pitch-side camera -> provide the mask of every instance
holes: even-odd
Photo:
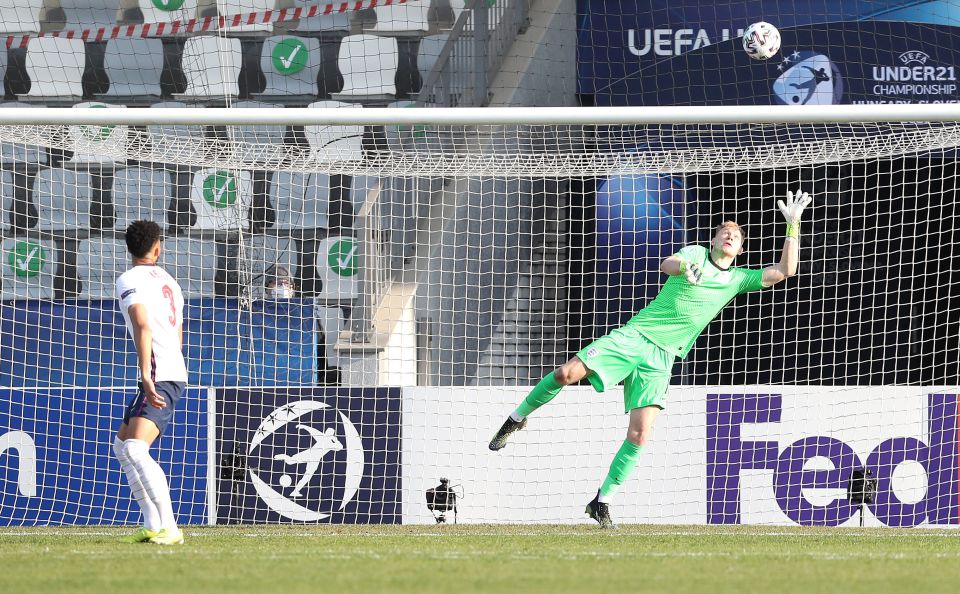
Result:
[[[447,478],[441,478],[439,486],[433,488],[427,489],[426,494],[427,507],[433,514],[437,523],[446,523],[446,513],[452,511],[455,523],[456,523],[457,505],[457,494]]]
[[[874,502],[877,492],[877,481],[870,469],[862,468],[852,470],[847,489],[847,499],[851,504],[859,507],[860,515],[860,526],[864,526],[864,508],[866,504]]]

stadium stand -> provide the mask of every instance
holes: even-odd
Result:
[[[21,165],[24,163],[30,164],[43,165],[47,163],[48,159],[48,155],[46,149],[33,145],[0,143],[0,164],[12,166]],[[0,103],[0,109],[5,108],[11,109],[33,107],[32,105],[16,102],[8,102],[4,103]]]
[[[215,295],[215,282],[217,267],[217,248],[214,242],[185,237],[169,237],[164,240],[163,249],[159,263],[172,275],[177,279],[184,293],[185,298],[192,298]]]
[[[346,33],[350,31],[351,26],[349,13],[338,13],[329,15],[322,15],[301,19],[294,30],[298,32],[315,33]],[[308,7],[316,3],[315,0],[294,0],[294,7]]]
[[[272,266],[281,266],[296,278],[295,272],[298,267],[296,243],[292,238],[272,235],[252,237],[245,253],[246,262],[244,268],[249,271],[251,277],[249,283],[252,295],[255,299],[264,297],[264,274]]]
[[[184,0],[176,2],[157,2],[153,0],[139,0],[139,7],[142,14],[144,23],[168,23],[174,21],[181,21],[190,19],[197,16],[198,0]],[[176,5],[178,8],[171,8]]]
[[[69,132],[73,153],[68,163],[97,163],[105,165],[113,164],[124,159],[117,156],[126,153],[128,140],[128,126],[117,126],[75,125],[69,127]],[[125,107],[121,105],[110,105],[98,102],[84,102],[72,106],[79,109],[91,109],[111,107]]]
[[[269,199],[275,215],[273,226],[277,229],[307,229],[327,226],[327,206],[330,192],[328,174],[313,174],[295,173],[279,171],[274,173],[270,182]]]

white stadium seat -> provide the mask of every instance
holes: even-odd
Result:
[[[73,125],[68,127],[73,153],[70,163],[106,163],[125,162],[128,143],[128,127],[121,125],[114,126],[80,125]],[[123,108],[127,106],[95,102],[84,102],[73,106],[78,109],[117,108]]]
[[[115,228],[123,230],[134,220],[151,220],[163,226],[166,222],[166,212],[173,194],[173,187],[170,182],[169,172],[139,167],[132,167],[118,170],[113,176],[112,197],[116,219]]]
[[[184,93],[176,96],[183,98],[204,99],[202,98],[221,99],[225,96],[237,96],[239,92],[238,79],[241,67],[241,43],[239,39],[220,37],[212,35],[190,37],[186,40],[182,56],[182,69],[187,80],[187,87]]]
[[[317,81],[320,70],[321,56],[320,41],[315,38],[306,38],[286,35],[269,37],[264,41],[260,63],[266,82],[264,91],[256,95],[265,97],[284,96],[304,96],[315,97],[318,91]]]
[[[176,2],[172,0],[139,0],[139,6],[144,18],[144,23],[168,23],[174,21],[183,21],[191,19],[197,16],[198,0],[177,0]],[[167,8],[176,6],[178,8]]]
[[[333,98],[365,98],[372,99],[391,98],[396,95],[395,77],[399,62],[398,44],[396,38],[382,37],[371,35],[352,35],[344,38],[341,42],[338,60],[338,66],[344,80],[344,88]]]
[[[85,29],[103,27],[111,27],[116,24],[120,0],[58,0],[66,16],[66,29]]]
[[[249,210],[252,203],[252,177],[249,171],[241,171],[238,178],[233,171],[208,168],[197,171],[194,175],[190,193],[191,202],[197,214],[197,220],[193,228],[203,230],[239,230],[248,228],[249,218]]]
[[[163,47],[160,39],[121,38],[108,41],[105,49],[104,68],[109,80],[109,89],[103,96],[122,98],[133,97],[142,98],[159,97],[161,93],[160,81],[164,65]]]
[[[0,34],[4,35],[36,33],[40,31],[40,17],[44,4],[44,0],[0,0],[0,13],[3,17],[0,21]]]
[[[39,165],[47,164],[48,157],[46,149],[40,146],[8,143],[0,143],[0,163],[29,163]],[[0,109],[9,108],[15,109],[18,108],[45,107],[41,105],[34,105],[17,102],[8,102],[4,103],[0,103]]]
[[[25,66],[31,84],[29,92],[21,97],[29,99],[78,99],[83,95],[82,77],[85,66],[85,49],[83,40],[54,37],[32,37],[28,43]]]
[[[157,263],[174,277],[180,285],[185,298],[207,297],[215,295],[215,282],[217,263],[216,243],[209,241],[205,241],[197,239],[177,237],[169,237],[164,239],[160,259]]]
[[[38,210],[38,230],[51,231],[90,229],[90,207],[92,190],[90,176],[85,172],[55,168],[42,170],[38,173],[33,185],[33,200]]]
[[[93,299],[110,299],[115,298],[115,286],[117,278],[131,267],[131,262],[124,239],[92,237],[79,242],[77,257],[77,270],[79,279],[82,284],[80,296]]]
[[[287,127],[283,125],[264,124],[260,125],[232,126],[233,140],[243,143],[240,158],[247,160],[255,161],[261,158],[275,153],[274,149],[268,145],[283,145]],[[234,103],[231,107],[240,108],[263,109],[283,109],[284,105],[255,101],[244,100]]]
[[[54,282],[59,256],[54,242],[31,239],[6,238],[2,242],[2,278],[0,278],[0,287],[3,299],[52,299],[54,295]]]
[[[273,227],[279,229],[321,228],[326,226],[326,216],[329,193],[329,177],[325,174],[307,174],[296,172],[279,172],[274,173],[271,180],[269,197],[275,213],[275,221]]]
[[[349,32],[350,28],[350,12],[344,12],[327,15],[320,15],[309,18],[303,18],[299,20],[296,31],[301,32],[320,33],[325,32]],[[303,7],[307,8],[320,3],[316,0],[294,0],[294,7]]]
[[[376,26],[368,31],[380,33],[416,33],[429,31],[428,16],[430,1],[417,1],[403,4],[395,4],[384,6],[379,6],[375,8],[377,20]]]
[[[229,19],[236,15],[246,15],[250,13],[261,13],[275,8],[276,4],[276,0],[218,0],[216,2],[219,14],[227,18],[227,26],[223,28],[225,33],[254,33],[271,32],[273,29],[273,24],[254,24],[250,25],[246,24],[233,27],[229,25]]]
[[[362,148],[363,126],[304,126],[305,135],[310,146],[312,158],[322,161],[331,162],[361,160],[363,155]],[[327,109],[336,108],[341,109],[362,108],[361,105],[335,101],[321,101],[312,103],[307,107]]]

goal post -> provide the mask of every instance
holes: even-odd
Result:
[[[800,273],[780,286],[736,298],[705,331],[688,357],[676,364],[665,411],[637,472],[618,497],[614,517],[624,523],[838,525],[852,523],[947,526],[960,524],[960,357],[960,166],[960,106],[927,104],[776,107],[277,109],[0,108],[3,271],[0,290],[0,525],[135,523],[138,515],[108,447],[125,402],[136,389],[136,364],[112,293],[115,277],[129,265],[122,232],[131,220],[153,219],[165,229],[163,265],[182,284],[187,298],[184,350],[191,376],[187,402],[158,444],[183,523],[431,523],[440,514],[453,521],[453,506],[426,506],[425,492],[447,477],[458,492],[457,520],[470,523],[575,522],[601,481],[626,425],[620,387],[598,395],[587,385],[568,387],[497,455],[486,449],[488,440],[533,384],[592,340],[622,324],[656,295],[663,282],[659,262],[687,244],[707,245],[718,222],[733,218],[745,228],[748,242],[736,265],[759,269],[779,260],[785,226],[776,204],[788,190],[808,190],[815,200],[801,224]],[[876,478],[876,495],[863,507],[846,493],[861,470]]]

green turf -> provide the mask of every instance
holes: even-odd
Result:
[[[278,527],[274,526],[186,528],[187,543],[183,546],[123,545],[115,541],[129,530],[110,527],[0,529],[0,592],[278,592],[514,592],[804,592],[906,592],[919,594],[960,591],[960,535],[953,531],[879,529],[629,526],[609,534],[590,526],[463,526],[417,527],[367,526],[331,527]]]

